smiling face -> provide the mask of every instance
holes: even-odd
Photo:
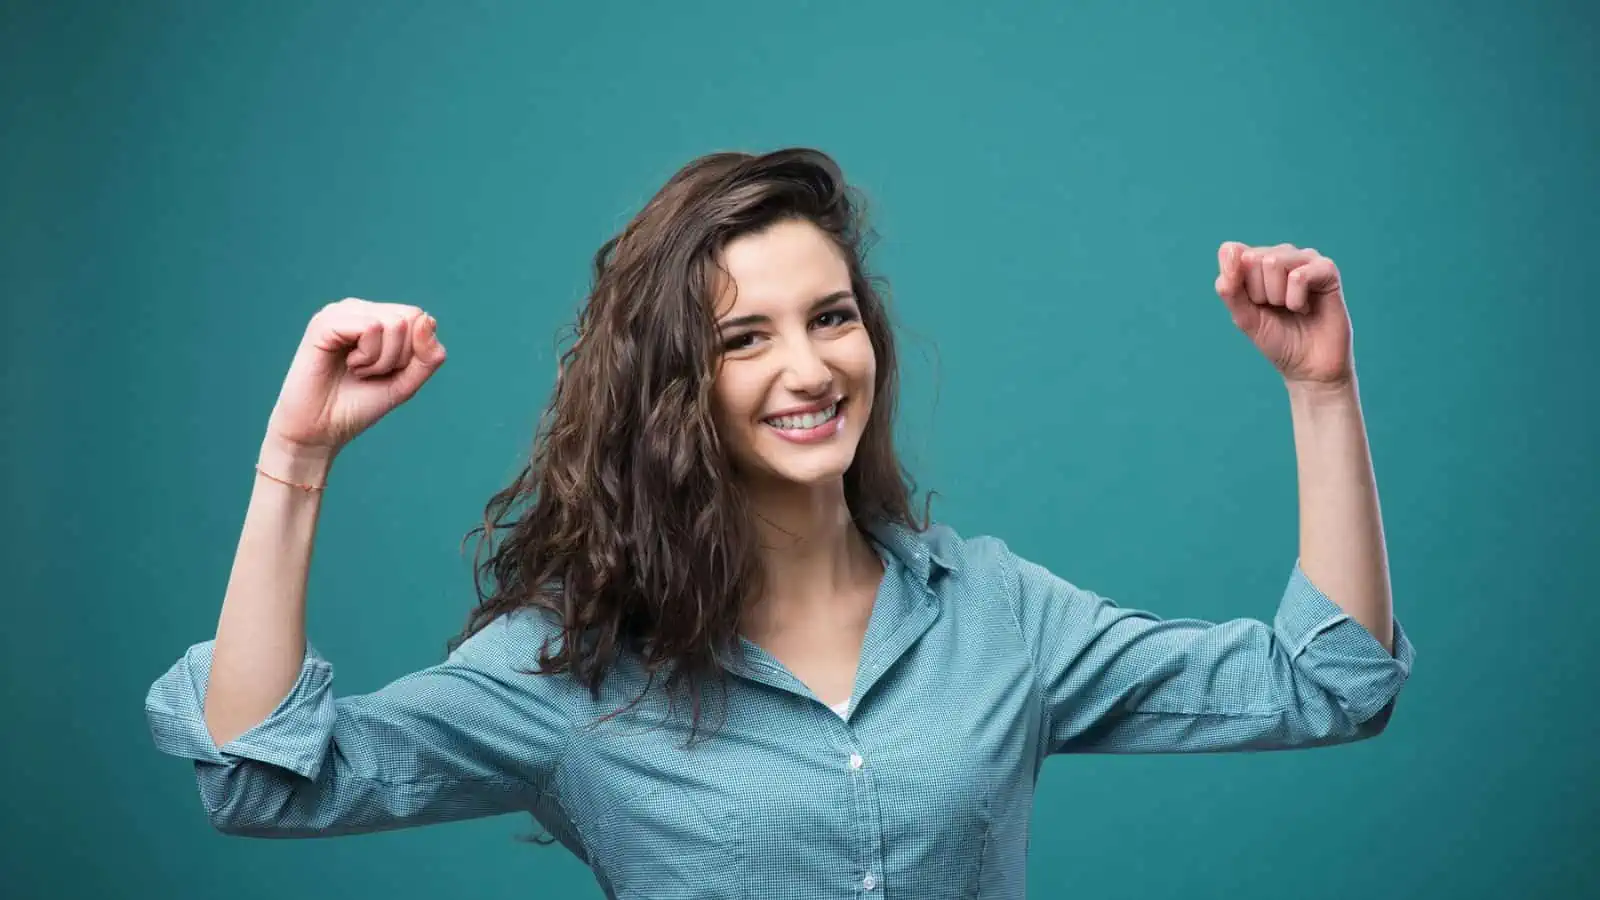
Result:
[[[852,286],[846,258],[821,229],[806,221],[781,221],[761,231],[739,237],[723,248],[722,265],[728,276],[717,295],[716,317],[722,350],[714,391],[717,429],[741,477],[753,484],[820,485],[840,480],[853,461],[872,408],[876,368],[875,355]]]

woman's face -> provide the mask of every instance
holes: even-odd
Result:
[[[876,359],[854,295],[845,258],[823,231],[807,221],[786,221],[728,243],[721,262],[730,279],[721,286],[716,309],[722,352],[714,393],[717,427],[738,471],[745,479],[814,485],[841,478],[850,465],[872,408]]]

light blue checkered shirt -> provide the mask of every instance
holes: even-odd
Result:
[[[543,614],[525,611],[498,620],[440,663],[365,695],[335,697],[330,665],[309,646],[297,684],[269,718],[219,750],[203,725],[202,702],[210,666],[210,642],[195,645],[150,688],[146,708],[156,745],[165,752],[194,761],[201,800],[215,826],[228,834],[283,837],[345,835],[527,810],[591,868],[608,898],[1022,898],[1036,776],[1048,754],[1082,752],[1137,753],[1269,750],[1351,742],[1381,733],[1412,664],[1413,649],[1397,622],[1393,655],[1293,567],[1274,623],[1160,618],[1118,605],[1018,557],[995,538],[962,539],[942,525],[925,532],[887,526],[874,532],[887,569],[871,615],[848,715],[838,716],[766,652],[746,641],[715,736],[686,750],[684,713],[667,718],[660,700],[597,727],[592,721],[634,696],[643,676],[631,660],[615,671],[597,701],[567,676],[526,676],[543,638],[557,634]]]

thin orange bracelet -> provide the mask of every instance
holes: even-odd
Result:
[[[310,493],[323,491],[326,485],[313,485],[305,484],[289,481],[266,472],[259,463],[254,467],[258,473],[271,480],[293,487],[295,487]]]

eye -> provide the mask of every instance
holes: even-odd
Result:
[[[735,334],[725,339],[723,343],[723,350],[726,352],[734,352],[751,347],[756,337],[755,333],[745,332],[747,333]]]
[[[854,310],[846,307],[842,307],[820,313],[815,320],[821,327],[837,327],[855,320],[859,317]]]

